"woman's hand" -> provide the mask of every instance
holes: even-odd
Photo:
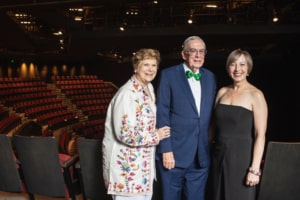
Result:
[[[252,170],[252,169],[251,167],[247,175],[246,184],[248,186],[254,186],[258,184],[259,184],[260,179],[260,175],[261,175],[260,171],[256,170]]]
[[[166,138],[170,137],[170,127],[166,126],[162,127],[158,129],[157,130],[158,136],[159,134],[159,139],[162,140]]]

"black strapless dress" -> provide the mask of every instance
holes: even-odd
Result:
[[[255,198],[256,191],[255,187],[249,187],[245,185],[245,181],[248,168],[251,164],[254,138],[253,131],[253,112],[243,107],[231,105],[219,104],[215,110],[216,123],[215,142],[212,151],[212,172],[211,170],[212,178],[213,200],[254,200]]]

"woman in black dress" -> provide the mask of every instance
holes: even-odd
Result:
[[[253,62],[250,54],[246,51],[238,49],[230,53],[227,60],[226,67],[227,71],[234,83],[221,88],[218,92],[215,104],[215,127],[213,139],[214,141],[212,155],[212,168],[211,173],[212,177],[212,200],[254,200],[256,195],[255,186],[259,183],[261,174],[260,167],[265,145],[265,138],[267,126],[268,110],[266,101],[263,92],[247,81],[247,77],[250,73],[253,66]]]

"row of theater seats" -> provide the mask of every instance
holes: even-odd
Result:
[[[61,94],[65,94],[65,98],[70,99],[71,105],[66,105],[52,87],[50,89],[45,81],[38,79],[6,78],[1,78],[0,97],[0,103],[6,107],[12,109],[16,114],[16,115],[24,113],[26,117],[32,120],[35,120],[43,125],[48,125],[48,127],[54,130],[68,126],[80,123],[79,117],[74,111],[69,108],[75,106],[77,110],[81,110],[84,116],[86,116],[88,121],[96,120],[105,118],[107,107],[117,88],[113,85],[108,84],[94,75],[82,75],[80,76],[57,76],[52,78],[52,84],[59,90]],[[90,138],[94,131],[95,137],[100,138],[99,133],[104,131],[103,124],[103,123],[93,127],[87,127],[85,131],[80,131],[82,135],[86,135]],[[62,87],[67,85],[72,87]]]
[[[21,124],[21,117],[15,114],[10,114],[8,109],[3,108],[5,107],[0,107],[0,133],[7,134],[9,133],[9,131]]]
[[[34,195],[36,194],[54,197],[64,197],[68,199],[76,200],[74,186],[79,180],[80,189],[76,192],[82,192],[84,199],[104,199],[109,200],[110,198],[106,193],[102,177],[101,140],[81,138],[76,139],[75,145],[78,149],[78,153],[71,156],[65,155],[58,151],[56,140],[52,137],[28,137],[27,133],[33,133],[32,128],[23,130],[22,135],[16,135],[11,138],[4,134],[0,134],[0,191],[16,192],[29,194],[29,199],[34,199]],[[257,200],[280,200],[284,199],[291,200],[300,200],[299,188],[300,182],[300,173],[299,169],[300,163],[300,142],[281,142],[269,141],[266,146],[266,150],[262,167],[262,174],[260,178],[260,183],[257,187]],[[153,200],[157,199],[160,200],[159,194],[160,192],[159,187],[154,187],[154,191]],[[34,123],[29,125],[35,127]]]
[[[105,118],[107,106],[117,88],[98,80],[97,76],[82,76],[78,77],[58,76],[54,80],[76,80],[73,85],[79,84],[85,86],[75,86],[77,90],[66,88],[58,87],[55,81],[50,84],[59,90],[60,94],[55,93],[55,89],[51,88],[50,95],[46,94],[44,90],[48,89],[47,85],[36,87],[28,86],[31,84],[22,84],[22,79],[2,79],[5,83],[3,88],[0,88],[0,94],[6,93],[0,96],[0,104],[6,109],[12,110],[16,112],[16,116],[25,116],[33,123],[37,124],[41,127],[48,125],[46,129],[41,131],[43,132],[38,134],[47,138],[55,138],[59,148],[58,153],[67,157],[78,157],[80,149],[80,142],[82,138],[90,139],[97,142],[97,145],[92,145],[98,149],[96,154],[92,155],[88,152],[87,156],[94,159],[96,155],[98,160],[102,158],[99,155],[101,140],[103,136]],[[94,198],[87,195],[90,189],[82,188],[81,192],[85,194],[87,199],[110,199],[105,194],[105,190],[103,184],[97,185],[94,181],[88,180],[89,183],[92,184],[94,189],[100,196]],[[78,116],[73,116],[74,112],[65,105],[69,101],[62,101],[61,96],[65,96],[77,109],[81,110],[86,117],[84,121],[79,121]],[[84,160],[80,160],[80,162],[76,162],[76,166],[72,165],[74,171],[76,167],[76,178],[86,173],[80,170],[84,167]],[[21,124],[20,127],[14,133],[13,137],[20,135],[20,131],[26,134]],[[75,200],[74,193],[67,190],[68,199],[70,197]],[[49,144],[43,145],[48,152],[53,151]],[[10,115],[7,111],[0,120],[2,122]],[[14,87],[16,80],[20,88]],[[46,163],[47,161],[36,162],[36,164]],[[95,169],[100,173],[98,164]],[[100,181],[101,177],[97,176],[96,181]],[[80,187],[85,187],[83,183],[79,183]],[[21,164],[26,165],[24,159]],[[32,150],[36,152],[43,152],[38,150]],[[33,195],[34,192],[26,190]],[[90,81],[85,81],[81,79],[87,79]],[[28,134],[32,134],[31,129]],[[94,172],[92,177],[96,177]],[[55,170],[51,169],[48,173]],[[0,191],[2,186],[0,182]],[[80,180],[86,179],[83,177]],[[49,185],[49,191],[51,190]]]
[[[2,107],[0,107],[0,120],[1,120],[5,119],[9,117],[9,113],[7,109],[5,109]]]
[[[63,91],[68,97],[72,98],[73,96],[80,95],[86,95],[97,94],[101,94],[105,97],[110,97],[111,95],[109,94],[114,93],[115,89],[114,88],[100,89],[94,88],[96,89],[80,89],[72,90],[74,89],[68,90],[63,90]]]
[[[22,86],[24,87],[8,88],[2,88],[1,91],[2,91],[1,93],[1,97],[12,96],[10,95],[18,94],[22,94],[38,92],[50,92],[51,90],[45,87],[44,86],[40,88],[41,87],[32,86],[34,87],[28,87]]]
[[[89,116],[89,119],[93,119],[104,118],[106,114],[107,107],[117,88],[113,86],[108,84],[102,80],[90,78],[86,79],[82,79],[82,77],[66,78],[67,77],[62,78],[60,77],[54,81],[55,85],[60,89],[62,93],[66,94],[67,98],[71,99],[72,103],[77,106],[78,109],[82,110],[83,114]]]
[[[41,79],[37,77],[33,78],[29,78],[17,77],[0,77],[0,82],[9,83],[15,83],[20,82],[24,83],[25,82],[35,82],[39,81],[37,82],[41,81]]]
[[[63,85],[59,87],[63,90],[71,90],[86,89],[101,89],[102,86],[98,84],[84,84],[76,83],[78,84]]]
[[[15,104],[20,102],[29,101],[40,99],[42,99],[54,97],[57,96],[51,91],[44,91],[43,89],[41,90],[37,90],[30,93],[22,94],[24,93],[14,93],[13,95],[5,96],[1,96],[1,101],[4,105],[8,106],[12,106],[13,108],[14,104]]]
[[[105,119],[103,118],[97,118],[81,123],[80,123],[74,126],[74,132],[75,132],[80,136],[91,139],[102,139],[103,137],[104,127]]]
[[[72,200],[76,200],[74,187],[76,183],[76,179],[73,175],[75,168],[75,164],[78,160],[78,155],[72,157],[67,155],[61,154],[58,151],[57,144],[54,137],[44,137],[34,136],[30,137],[23,135],[15,135],[11,137],[1,133],[0,138],[0,148],[1,152],[0,165],[0,190],[9,192],[24,193],[28,193],[28,199],[35,199],[35,195],[39,195],[55,197],[64,197],[67,199],[72,198]]]
[[[48,105],[61,103],[61,102],[60,98],[59,100],[56,96],[52,97],[53,96],[46,98],[41,98],[35,99],[28,101],[24,101],[18,102],[13,105],[13,109],[17,112],[20,113],[24,113],[25,111],[26,110],[31,108],[38,107],[44,105]]]
[[[101,86],[102,84],[104,88],[105,86],[105,84],[103,80],[97,79],[70,79],[66,80],[57,80],[55,81],[59,88],[60,87],[67,85],[82,84],[99,84]]]
[[[34,87],[42,87],[46,86],[46,83],[43,81],[39,79],[21,79],[21,78],[17,80],[19,81],[13,81],[4,79],[0,80],[0,89],[4,89],[8,90],[12,89],[16,89],[24,87],[29,87],[27,88]]]
[[[42,137],[26,135],[15,135],[12,137],[2,134],[0,137],[0,151],[2,156],[0,158],[0,191],[4,191],[14,193],[28,194],[28,199],[35,199],[37,194],[41,197],[62,198],[73,200],[80,199],[88,200],[101,199],[111,200],[111,196],[107,195],[102,176],[101,147],[101,140],[97,139],[92,139],[78,138],[76,145],[78,148],[78,153],[72,156],[67,156],[58,151],[57,144],[53,137]],[[29,126],[24,128],[24,133],[31,132],[36,128],[36,124],[33,122],[26,124]]]
[[[13,115],[7,115],[7,117],[3,119],[0,120],[0,133],[3,134],[8,134],[9,132],[9,131],[18,126],[21,124],[21,117],[15,114],[11,114]]]
[[[86,91],[90,93],[88,94],[80,94],[80,92],[74,93],[74,95],[69,94],[68,95],[66,91],[65,93],[69,99],[76,102],[77,101],[94,100],[105,101],[107,104],[107,101],[110,101],[114,93],[109,93],[111,94],[105,93],[98,92],[100,93],[98,93],[91,91],[92,92]]]
[[[52,81],[63,80],[75,80],[79,79],[90,80],[98,79],[98,76],[96,75],[80,75],[76,76],[62,75],[54,75],[51,77]]]

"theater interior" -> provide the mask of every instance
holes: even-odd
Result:
[[[59,135],[59,144],[61,149],[68,153],[74,154],[74,141],[78,137],[101,139],[104,131],[104,122],[107,106],[113,95],[122,84],[126,82],[133,72],[131,61],[132,52],[140,48],[157,48],[161,53],[162,61],[159,69],[168,67],[182,62],[180,54],[182,42],[189,36],[198,35],[205,40],[208,52],[204,66],[216,74],[219,87],[231,83],[225,69],[226,58],[232,50],[239,48],[249,51],[253,58],[254,68],[248,80],[262,90],[268,103],[269,113],[267,133],[267,141],[300,142],[299,116],[300,109],[298,67],[300,51],[300,0],[294,0],[149,0],[0,0],[0,23],[2,27],[0,33],[0,104],[1,116],[0,121],[4,128],[0,130],[1,134],[17,134],[28,121],[40,122],[44,135]],[[80,99],[75,99],[73,90],[89,92],[90,98],[82,95]],[[47,101],[31,97],[35,92],[48,97]],[[27,199],[26,197],[11,196],[12,200]],[[63,136],[68,142],[60,140]],[[156,86],[157,78],[152,82]],[[49,104],[53,108],[44,108]]]

